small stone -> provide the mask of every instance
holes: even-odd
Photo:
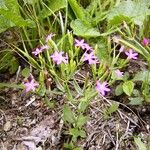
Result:
[[[3,127],[4,131],[6,131],[7,132],[8,130],[9,132],[12,126],[11,122],[9,121],[7,121],[4,125],[4,129]]]

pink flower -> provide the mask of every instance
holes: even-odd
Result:
[[[119,69],[115,71],[116,75],[119,77],[123,77],[123,71],[122,73]]]
[[[146,38],[145,37],[142,41],[142,43],[144,46],[148,46],[150,42],[150,39]]]
[[[49,49],[49,46],[48,45],[45,45],[41,46],[41,48],[42,52],[44,49]]]
[[[40,85],[37,83],[36,84],[34,79],[31,79],[31,81],[26,83],[24,83],[25,88],[26,92],[33,91],[35,91],[36,86]]]
[[[93,51],[93,49],[90,45],[89,47],[89,44],[85,43],[84,46],[85,48],[83,49],[86,49],[88,51]]]
[[[85,62],[83,61],[88,61],[89,64],[94,64],[98,63],[98,59],[94,54],[94,52],[89,53],[85,52],[83,56],[83,57],[82,61]]]
[[[46,38],[46,42],[47,42],[53,38],[51,37],[53,37],[57,34],[50,33]]]
[[[107,87],[108,83],[106,82],[101,83],[98,81],[96,81],[96,87],[95,87],[99,94],[103,95],[103,97],[106,93],[107,92],[111,91],[109,90],[111,89]]]
[[[68,57],[66,53],[66,56],[63,56],[64,52],[60,52],[56,51],[50,56],[57,65],[61,64],[62,62],[66,64],[67,62],[68,64]]]
[[[78,40],[79,39],[75,39],[75,46],[78,47],[82,48],[84,51],[84,49],[88,51],[92,51],[94,49],[90,46],[88,45],[90,44],[85,43],[84,39]]]
[[[125,47],[123,46],[121,46],[121,48],[119,50],[120,53],[123,52]]]
[[[138,53],[133,52],[132,48],[131,50],[130,48],[129,51],[124,53],[128,56],[127,59],[137,59]]]
[[[32,52],[32,54],[34,54],[36,56],[41,53],[42,53],[43,50],[40,48],[36,48],[35,51]]]
[[[77,47],[81,47],[79,48],[85,49],[85,46],[86,42],[85,44],[84,39],[78,40],[79,39],[75,39],[75,46]]]

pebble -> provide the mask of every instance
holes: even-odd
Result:
[[[11,122],[9,121],[7,121],[4,125],[4,129],[3,127],[4,131],[6,131],[7,132],[8,130],[9,132],[12,126]]]

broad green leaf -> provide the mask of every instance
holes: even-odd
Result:
[[[5,31],[9,28],[15,26],[15,24],[9,20],[4,17],[5,16],[0,15],[0,33]]]
[[[40,13],[39,18],[45,18],[52,15],[57,11],[66,7],[67,5],[66,0],[50,0],[48,3],[47,7],[43,9]]]
[[[134,137],[134,140],[137,146],[138,146],[138,150],[148,150],[146,144],[142,142],[140,137]]]
[[[72,138],[76,140],[78,136],[79,137],[83,137],[82,138],[86,137],[86,135],[85,131],[77,129],[78,128],[73,128],[69,129],[70,136],[71,135],[74,137]]]
[[[150,82],[150,71],[146,70],[141,70],[143,71],[138,72],[133,79],[133,81],[145,81]]]
[[[78,106],[78,111],[80,112],[84,112],[87,108],[89,104],[88,98],[87,100],[84,96],[84,98],[79,99],[80,102]]]
[[[123,83],[123,91],[129,96],[131,96],[132,93],[134,88],[134,83],[131,81],[127,81]]]
[[[77,125],[75,125],[79,128],[81,128],[87,121],[88,117],[87,116],[79,115],[77,119]]]
[[[100,34],[97,28],[93,28],[91,25],[84,22],[79,19],[75,19],[77,20],[72,21],[70,25],[73,30],[74,34],[78,36],[85,37],[85,38],[96,37],[100,36]]]
[[[132,19],[126,16],[124,16],[120,14],[121,15],[115,16],[114,16],[112,20],[109,21],[109,24],[113,25],[117,25],[123,22],[123,21],[128,22],[132,21],[130,20]]]
[[[23,19],[20,15],[16,13],[14,14],[10,11],[12,10],[0,10],[0,14],[7,19],[13,23],[17,26],[21,26],[19,27],[23,26],[27,26],[28,24],[28,22]]]
[[[128,0],[127,1],[123,1],[118,5],[110,10],[107,17],[108,21],[111,25],[116,25],[123,22],[123,21],[127,21],[131,20],[134,24],[141,26],[143,25],[144,21],[148,14],[149,15],[150,15],[150,11],[149,7],[145,1],[141,0],[136,1]]]
[[[2,7],[0,9],[0,15],[2,16],[9,21],[13,22],[11,24],[13,23],[18,26],[24,26],[28,25],[28,21],[24,20],[21,15],[19,9],[20,5],[19,7],[18,1],[14,0],[4,0],[5,2],[5,6],[6,4],[7,9],[6,9]]]
[[[120,84],[116,87],[115,91],[115,95],[118,96],[122,94],[123,92],[122,84]]]
[[[73,145],[72,141],[68,144],[69,143],[64,143],[64,148],[68,149],[66,150],[70,150],[74,149],[74,143]]]
[[[129,104],[132,105],[141,105],[144,100],[142,97],[137,97],[133,98],[127,98],[130,100]]]
[[[119,103],[113,102],[115,103],[111,103],[113,104],[107,109],[107,111],[109,115],[112,114],[112,113],[117,111],[119,106]]]
[[[27,67],[23,69],[21,73],[23,77],[28,78],[30,74],[30,68]]]
[[[75,117],[73,113],[69,107],[68,105],[64,105],[63,112],[63,117],[64,121],[66,121],[73,124],[75,121]]]

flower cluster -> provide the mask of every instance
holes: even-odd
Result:
[[[83,55],[82,59],[81,59],[84,63],[86,61],[90,64],[95,64],[99,62],[97,57],[95,56],[93,48],[90,46],[89,47],[89,43],[88,45],[84,40],[85,39],[77,40],[79,39],[75,39],[75,47],[78,47],[86,51],[85,52]]]
[[[93,49],[89,44],[84,41],[84,39],[75,39],[75,47],[80,48],[85,51],[81,59],[82,62],[86,62],[91,65],[91,64],[95,64],[99,63],[99,60],[95,54]],[[68,56],[66,52],[66,55],[63,51],[55,50],[53,54],[52,53],[50,57],[56,65],[60,65],[62,63],[67,64],[68,62]],[[110,91],[110,88],[108,88],[108,83],[105,81],[101,83],[100,81],[96,81],[96,87],[95,87],[99,94],[103,95],[103,97],[106,93]],[[136,60],[138,56],[138,53],[135,52],[131,49],[125,50],[125,46],[122,45],[119,51],[120,53],[124,52],[127,57],[127,60],[135,59]],[[32,90],[34,91],[36,86],[38,86],[37,82],[36,84],[33,78],[32,80],[24,84],[26,89],[26,92],[28,92]],[[36,56],[44,51],[44,49],[49,49],[49,47],[47,44],[40,47],[35,49],[32,53],[33,54]],[[122,78],[124,73],[118,69],[114,71],[117,77]],[[56,35],[52,33],[47,36],[45,41],[48,43],[52,38],[52,37]],[[146,46],[150,43],[149,39],[144,38],[142,42],[143,45]]]

